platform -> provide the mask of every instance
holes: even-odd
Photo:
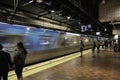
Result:
[[[27,70],[27,68],[24,68],[24,73],[23,71],[24,79],[25,80],[120,80],[120,75],[119,77],[120,71],[120,55],[117,54],[120,54],[119,52],[114,52],[109,49],[105,49],[107,50],[101,50],[100,53],[96,53],[96,57],[92,57],[92,55],[91,50],[84,51],[84,56],[79,58],[80,54],[79,52],[62,58],[55,60],[50,61],[45,64],[42,65],[38,67],[32,69]],[[14,73],[12,77],[12,75],[9,76],[9,80],[16,80],[15,77]],[[50,66],[51,64],[51,68]],[[35,73],[32,73],[33,72]]]

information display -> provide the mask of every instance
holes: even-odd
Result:
[[[81,32],[89,32],[93,31],[92,25],[90,24],[86,25],[81,25]]]

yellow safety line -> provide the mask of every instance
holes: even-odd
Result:
[[[34,68],[29,70],[23,71],[23,76],[26,77],[39,72],[52,67],[65,62],[73,59],[80,56],[80,52],[77,52],[77,53],[66,56],[63,57],[63,58],[56,60],[50,60],[49,63],[46,64],[39,67]],[[12,75],[8,77],[8,80],[17,80],[17,79],[16,75]],[[91,52],[91,50],[85,50],[87,51],[83,51],[83,55],[84,55]]]

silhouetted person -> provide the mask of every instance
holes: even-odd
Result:
[[[114,52],[117,52],[118,48],[117,49],[118,45],[117,41],[114,41],[113,45],[114,43]]]
[[[3,48],[2,44],[0,44],[0,76],[0,80],[2,80],[1,78],[3,78],[3,80],[7,80],[8,80],[8,73],[10,68],[12,68],[12,63],[11,59],[10,54],[2,50]]]
[[[92,50],[93,57],[95,57],[95,53],[96,43],[95,39],[94,41],[93,39]]]
[[[80,42],[80,48],[81,56],[80,57],[84,56],[83,55],[82,53],[83,53],[84,44],[82,40]]]
[[[97,53],[101,52],[100,51],[100,41],[98,39],[96,45],[97,49]]]
[[[108,47],[108,40],[105,40],[104,45],[105,45],[105,49],[109,48]]]
[[[22,74],[23,68],[25,64],[25,61],[27,53],[26,49],[24,47],[22,42],[18,42],[20,43],[17,43],[17,53],[14,57],[13,64],[14,62],[15,68],[15,72],[17,76],[18,80],[23,80],[23,78]]]
[[[102,48],[104,48],[105,44],[104,46],[104,42],[103,40],[101,44]]]

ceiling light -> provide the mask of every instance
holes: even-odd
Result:
[[[104,30],[105,31],[107,31],[106,27]]]
[[[41,3],[44,1],[42,0],[36,0],[36,2]]]
[[[35,1],[33,0],[32,0],[27,3],[31,3]]]
[[[51,10],[52,13],[56,12],[54,11],[56,10]]]
[[[96,35],[100,35],[100,32],[96,32]]]
[[[116,34],[114,37],[114,39],[118,39],[119,35]]]
[[[67,19],[70,19],[72,17],[67,17]]]

